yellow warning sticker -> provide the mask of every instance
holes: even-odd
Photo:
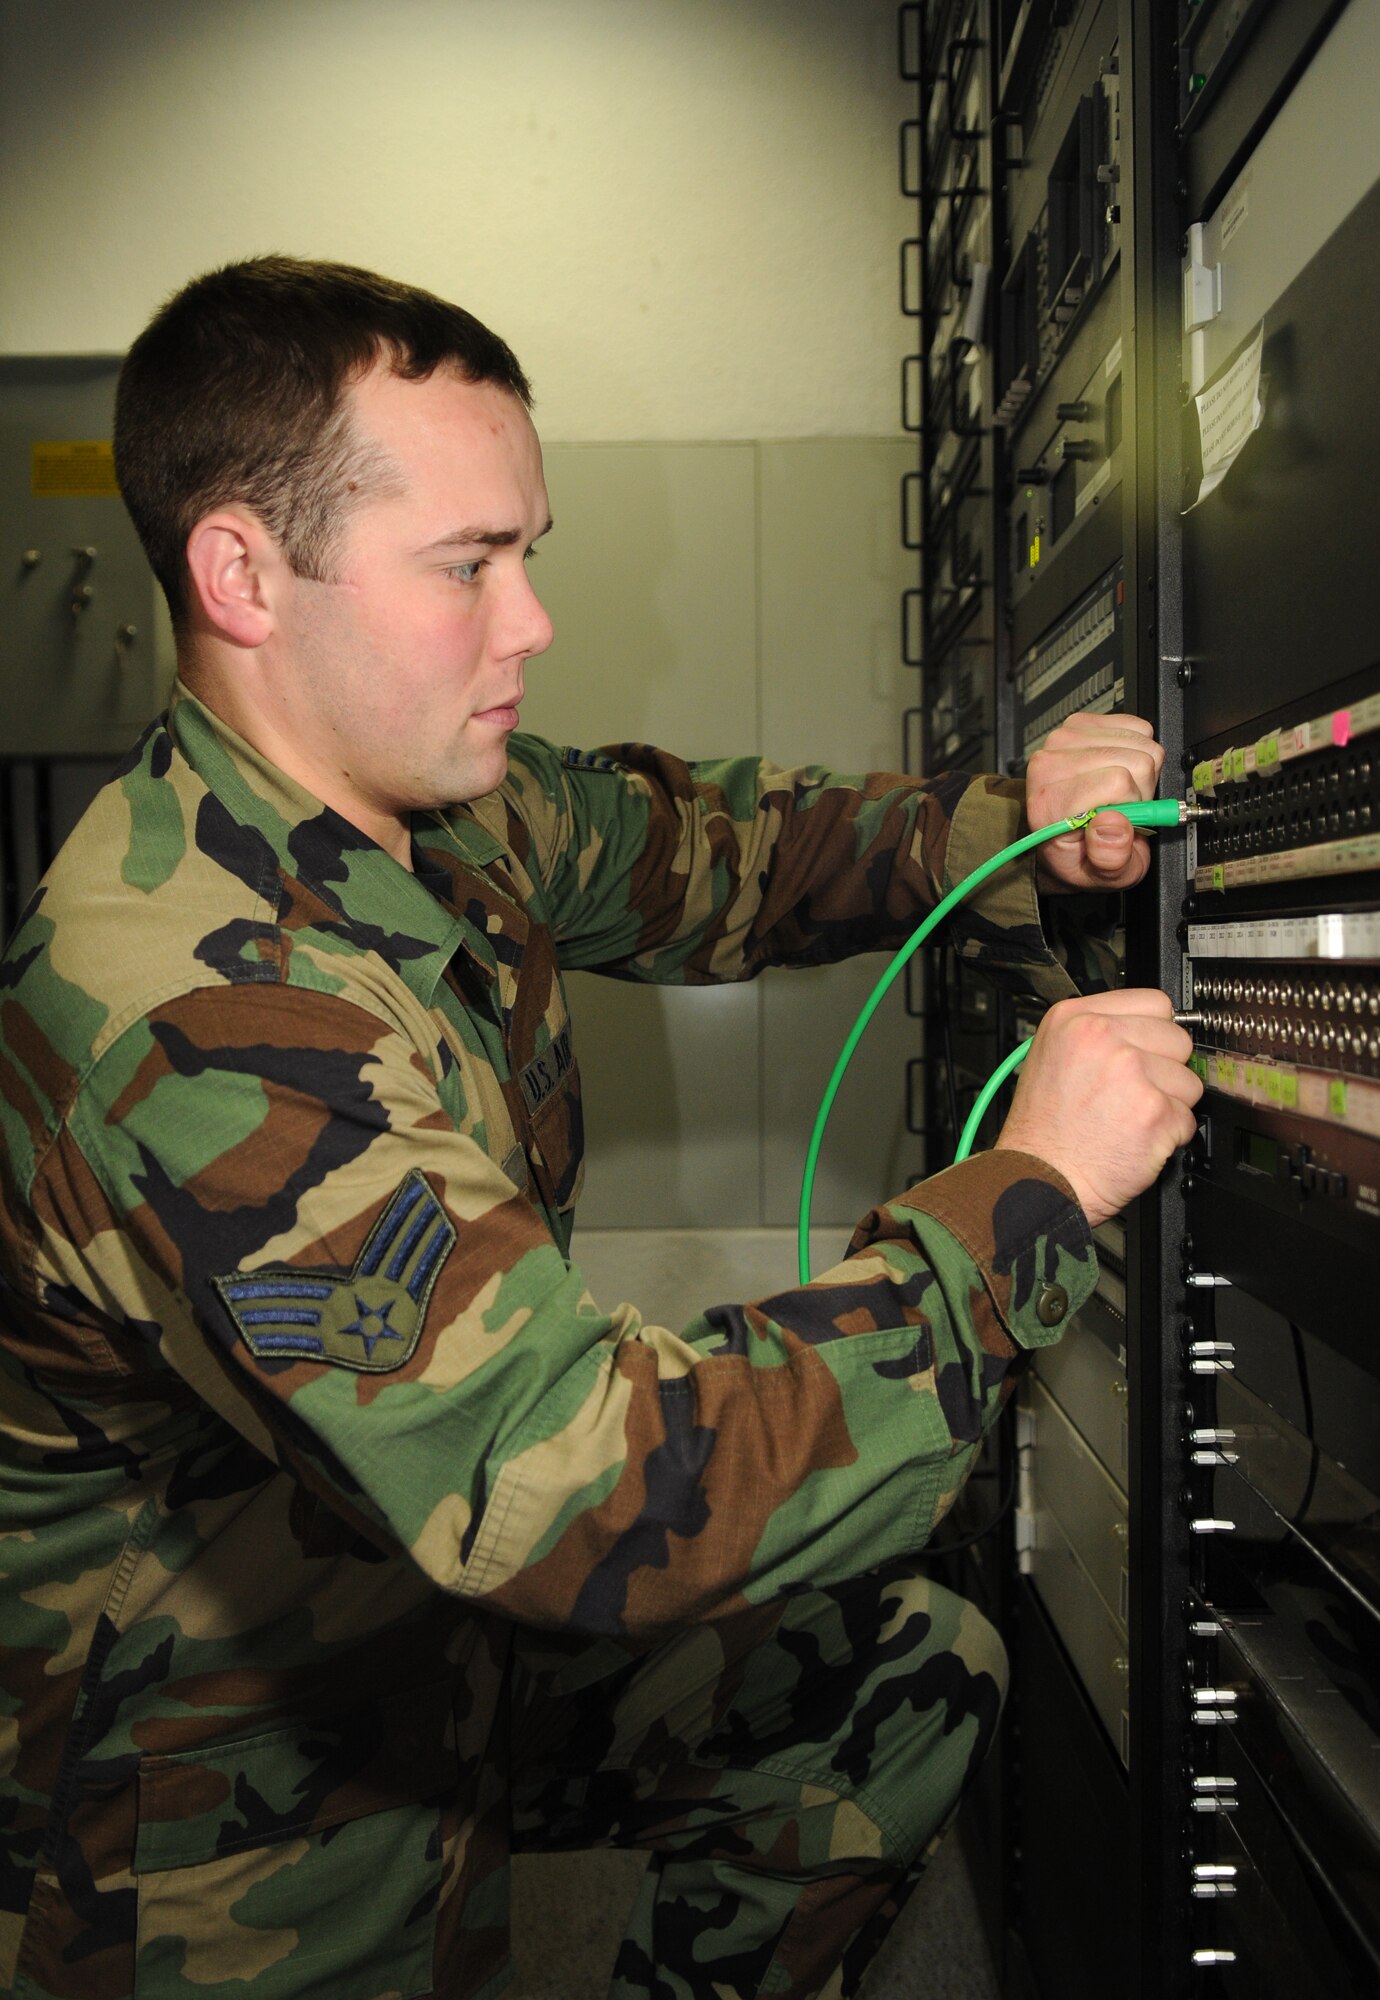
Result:
[[[34,443],[31,448],[31,486],[34,497],[55,498],[119,498],[119,489],[116,481],[112,445],[108,440],[90,441],[46,441]]]

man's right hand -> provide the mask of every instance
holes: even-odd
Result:
[[[1130,989],[1058,1002],[1045,1014],[1020,1072],[1013,1106],[996,1142],[996,1149],[1022,1150],[1044,1160],[1066,1176],[1093,1226],[1113,1215],[1152,1184],[1176,1148],[1193,1139],[1196,1123],[1192,1110],[1205,1086],[1186,1065],[1193,1046],[1190,1034],[1173,1022],[1170,997],[1156,989]]]

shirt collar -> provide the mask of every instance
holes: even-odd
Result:
[[[301,882],[339,914],[356,941],[386,958],[422,1004],[430,1006],[438,982],[458,945],[491,977],[496,965],[492,945],[380,846],[273,764],[177,681],[165,726],[188,765],[239,824],[253,829],[271,849],[284,875]],[[413,838],[450,856],[464,870],[480,870],[504,853],[502,845],[461,808],[446,814],[425,811],[414,815]]]

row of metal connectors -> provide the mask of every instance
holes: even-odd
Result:
[[[1380,986],[1319,981],[1315,978],[1283,979],[1252,977],[1222,973],[1194,977],[1195,1000],[1202,1002],[1225,1002],[1320,1010],[1324,1016],[1334,1011],[1380,1019]]]
[[[1204,1011],[1198,1038],[1206,1042],[1221,1041],[1246,1053],[1280,1050],[1306,1057],[1313,1055],[1380,1059],[1380,1026],[1325,1022],[1289,1022],[1262,1016],[1209,1009]]]
[[[1239,854],[1270,849],[1312,845],[1333,838],[1346,838],[1372,831],[1377,816],[1371,804],[1364,801],[1357,805],[1321,807],[1312,812],[1278,813],[1237,828],[1226,811],[1205,824],[1206,829],[1199,838],[1203,853]]]

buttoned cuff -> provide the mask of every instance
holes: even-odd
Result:
[[[976,1265],[1003,1328],[1018,1348],[1033,1349],[1052,1344],[1096,1288],[1097,1264],[1090,1226],[1069,1182],[1054,1167],[1030,1154],[1006,1149],[984,1153],[937,1174],[888,1204],[892,1208],[912,1208],[942,1226]]]

